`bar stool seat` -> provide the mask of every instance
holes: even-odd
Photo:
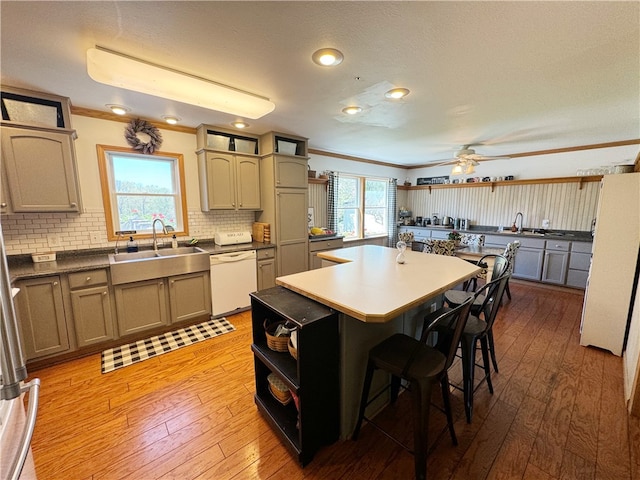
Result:
[[[455,309],[443,309],[425,318],[424,328],[420,340],[401,333],[395,334],[370,349],[362,394],[358,420],[352,438],[357,439],[364,419],[402,447],[414,454],[415,470],[415,479],[420,480],[426,479],[426,463],[427,435],[432,386],[436,383],[440,383],[442,391],[444,410],[453,444],[457,445],[449,394],[449,382],[447,372],[452,363],[471,308],[472,298],[471,296]],[[411,398],[413,425],[414,447],[413,451],[385,431],[373,421],[365,416],[366,407],[387,390],[385,389],[369,400],[369,395],[374,372],[378,368],[392,375],[389,383],[391,404],[396,403],[402,380],[407,382]],[[439,336],[436,347],[427,345],[427,340],[431,331],[436,324],[448,326],[453,334]]]

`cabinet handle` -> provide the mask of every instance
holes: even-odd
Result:
[[[175,282],[175,280],[171,280],[170,284],[171,283],[172,286]]]
[[[87,276],[86,281],[86,282],[90,282],[91,281],[91,277],[89,276]]]
[[[57,286],[58,284],[57,280],[56,282],[55,280],[53,283],[54,286]]]
[[[107,295],[107,291],[104,291],[103,294],[103,296],[106,296]]]
[[[0,203],[0,207],[2,208],[6,208],[7,207],[7,203]]]
[[[158,282],[158,287],[161,288],[163,288],[163,284],[161,281],[159,284]]]
[[[74,208],[77,207],[77,203],[75,202],[73,202],[69,205]]]

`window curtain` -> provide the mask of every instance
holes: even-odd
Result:
[[[328,193],[327,197],[328,201],[327,212],[328,228],[332,231],[337,232],[337,223],[338,217],[337,213],[338,197],[338,181],[339,177],[338,173],[333,171],[328,173]]]
[[[394,248],[396,245],[397,233],[398,229],[396,220],[397,204],[397,179],[391,178],[389,179],[388,194],[388,203],[387,210],[388,226],[387,230],[388,236],[388,246]]]

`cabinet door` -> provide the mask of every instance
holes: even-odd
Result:
[[[276,263],[274,258],[270,258],[272,259],[260,260],[257,263],[257,286],[258,290],[262,290],[273,287],[275,286],[276,270]]]
[[[286,275],[308,270],[308,238],[307,211],[307,190],[291,189],[292,190],[278,189],[276,196],[276,220],[278,259],[278,275]]]
[[[13,212],[80,212],[80,200],[77,179],[72,134],[40,131],[8,127],[2,127],[2,155],[5,165]]]
[[[278,246],[278,275],[283,276],[308,270],[308,249],[307,242],[294,243],[282,244]]]
[[[530,280],[540,280],[542,267],[544,256],[544,250],[540,249],[535,249],[520,247],[516,256],[514,264],[513,277]]]
[[[568,264],[568,252],[547,250],[545,253],[544,264],[542,274],[542,281],[547,283],[564,284],[565,282]]]
[[[200,272],[196,273],[169,277],[169,291],[171,318],[172,323],[190,320],[202,317],[203,321],[208,319],[211,314],[212,309],[211,298],[211,289],[210,276],[209,272]]]
[[[167,300],[163,280],[150,280],[141,282],[119,285],[115,287],[116,307],[119,330],[121,336],[135,333],[168,324]]]
[[[235,209],[235,176],[234,159],[232,154],[224,154],[207,152],[206,157],[206,182],[208,205],[209,210],[224,209]]]
[[[4,160],[0,164],[0,214],[8,214],[12,213],[10,202],[10,197],[8,191],[8,184],[4,167]]]
[[[278,156],[276,156],[275,169],[275,181],[276,187],[297,188],[307,188],[308,182],[308,161],[305,159],[301,159]]]
[[[238,209],[247,210],[257,210],[261,208],[260,183],[260,168],[259,159],[255,157],[248,157],[236,156],[236,168],[237,180],[236,189],[237,205]]]
[[[77,339],[78,343],[80,347],[102,342],[115,338],[114,337],[113,321],[111,307],[111,299],[107,285],[77,290],[71,292],[71,300]]]
[[[66,351],[69,347],[69,341],[62,296],[62,292],[59,276],[32,279],[19,282],[20,292],[18,296],[18,307],[24,352],[28,360]]]

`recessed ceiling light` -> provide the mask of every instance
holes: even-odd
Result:
[[[166,122],[167,123],[173,125],[177,124],[181,119],[179,117],[164,115],[166,116],[162,116],[162,117]]]
[[[107,107],[115,114],[120,115],[124,115],[130,111],[130,109],[126,107],[119,105],[111,104],[107,104],[106,107]]]
[[[342,109],[342,112],[346,114],[353,115],[357,114],[361,112],[362,112],[362,108],[358,106],[349,106]]]
[[[321,66],[335,66],[339,64],[343,61],[344,57],[342,53],[336,49],[330,48],[325,48],[315,51],[312,56],[312,60],[317,64]]]
[[[241,129],[249,127],[249,124],[245,122],[241,121],[235,121],[237,122],[233,122],[230,124],[236,128]]]
[[[385,93],[385,97],[388,98],[395,99],[399,99],[403,98],[409,94],[410,92],[408,89],[404,88],[397,88],[390,90]]]

